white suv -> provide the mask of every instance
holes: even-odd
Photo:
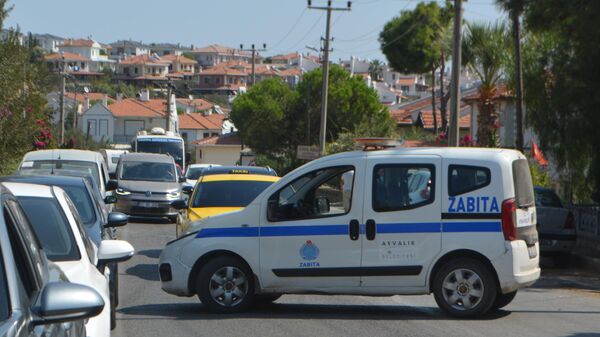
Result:
[[[160,257],[159,269],[163,291],[181,296],[197,295],[207,308],[221,313],[245,310],[255,301],[272,301],[282,294],[314,294],[405,295],[433,293],[440,308],[453,316],[474,317],[504,306],[511,302],[519,288],[529,286],[540,277],[539,252],[533,191],[527,160],[521,153],[512,150],[463,148],[416,148],[350,152],[324,157],[300,167],[269,187],[243,210],[200,220],[192,225],[187,235],[167,244]],[[419,198],[411,197],[411,177],[428,177],[426,188],[419,187]]]

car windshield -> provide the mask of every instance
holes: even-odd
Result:
[[[72,170],[86,173],[91,175],[96,182],[97,186],[101,186],[99,171],[96,163],[92,162],[69,160],[39,160],[34,162],[28,161],[24,162],[20,169],[20,170],[25,171],[35,169],[47,170],[50,171],[54,169],[65,170]]]
[[[124,180],[150,181],[163,182],[175,182],[176,180],[175,165],[170,163],[139,162],[123,162],[119,178],[119,179]]]
[[[193,167],[189,168],[186,174],[186,178],[192,180],[196,180],[201,176],[203,172],[206,168],[204,167]]]
[[[214,181],[212,182],[203,182],[199,184],[193,200],[192,207],[245,207],[252,201],[265,189],[273,182],[261,181]]]
[[[17,197],[24,210],[48,258],[53,261],[71,261],[80,260],[80,255],[74,237],[67,219],[57,202],[54,198],[28,197]]]
[[[562,203],[557,195],[553,191],[545,189],[535,189],[535,197],[537,206],[553,207],[561,208],[563,207]]]

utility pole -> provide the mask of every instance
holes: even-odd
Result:
[[[522,66],[521,54],[520,35],[520,31],[519,12],[514,7],[511,12],[513,23],[513,35],[515,51],[515,61],[516,65],[515,69],[516,89],[516,97],[517,101],[516,112],[516,146],[517,150],[523,152],[524,147],[523,128],[523,89]]]
[[[165,116],[166,122],[166,131],[170,131],[170,117],[171,112],[170,108],[172,103],[171,104],[172,88],[171,90],[172,83],[170,79],[167,83],[167,93],[166,112]]]
[[[323,69],[323,76],[322,99],[319,141],[319,147],[321,156],[325,154],[326,134],[327,108],[328,89],[329,67],[329,63],[330,41],[332,40],[330,37],[331,15],[332,11],[351,11],[351,1],[347,1],[347,7],[332,7],[332,0],[327,0],[327,7],[312,6],[312,1],[308,0],[308,8],[311,9],[323,10],[327,11],[326,30],[326,37],[321,39],[324,43],[322,50],[325,53],[322,61]]]
[[[245,49],[243,48],[243,44],[240,44],[240,51],[248,51],[252,52],[252,72],[251,83],[253,86],[256,82],[255,69],[255,57],[257,52],[262,52],[266,51],[266,43],[263,43],[263,48],[261,49],[257,49],[255,48],[255,44],[251,44],[251,48],[249,49]]]
[[[460,102],[460,84],[461,50],[461,39],[462,35],[461,31],[462,21],[462,0],[455,0],[454,9],[455,9],[454,24],[453,49],[452,62],[451,94],[451,113],[449,134],[448,143],[449,146],[459,146],[459,124]]]
[[[64,144],[65,136],[65,102],[66,80],[66,74],[65,70],[66,65],[65,60],[63,55],[62,58],[62,65],[60,69],[61,88],[60,105],[60,145]]]

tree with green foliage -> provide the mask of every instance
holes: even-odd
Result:
[[[33,49],[35,45],[22,46],[19,42],[20,33],[16,30],[7,32],[5,39],[0,40],[0,90],[0,141],[0,175],[10,174],[15,169],[25,153],[36,148],[45,148],[54,146],[50,124],[50,113],[47,108],[46,94],[48,89],[47,76],[47,68],[37,57]],[[6,0],[0,0],[0,31],[4,21],[12,7],[6,7]]]
[[[384,64],[380,61],[380,60],[377,59],[370,61],[368,71],[370,76],[373,81],[378,81],[382,78]]]
[[[447,34],[451,16],[451,6],[441,7],[435,2],[420,3],[411,11],[403,11],[396,17],[386,23],[379,37],[382,51],[392,68],[401,73],[414,73],[419,74],[432,73],[432,107],[434,119],[434,129],[438,132],[435,89],[436,85],[435,74],[443,58],[444,45],[447,41]]]
[[[504,24],[498,22],[494,24],[469,23],[464,35],[462,49],[462,61],[476,76],[481,82],[478,91],[479,97],[478,108],[479,112],[478,117],[477,142],[479,146],[488,147],[498,147],[497,125],[498,121],[494,98],[498,84],[504,73],[505,65],[510,56],[510,39],[506,32]]]
[[[525,100],[527,108],[527,119],[539,137],[542,149],[550,152],[560,167],[572,175],[568,180],[582,188],[575,192],[582,201],[588,201],[590,197],[600,203],[600,131],[600,80],[600,25],[597,20],[600,16],[600,1],[584,0],[571,1],[547,0],[542,2],[527,1],[524,12],[525,23],[530,33],[524,46],[524,70]]]
[[[322,69],[316,69],[305,74],[297,87],[292,89],[279,78],[266,79],[258,83],[234,101],[231,113],[231,119],[238,129],[244,144],[251,148],[262,158],[259,162],[276,168],[281,173],[285,173],[303,163],[296,159],[297,145],[310,145],[318,143],[320,114],[320,95],[322,84]],[[386,108],[379,103],[377,93],[366,85],[361,78],[352,76],[339,66],[333,65],[330,69],[330,81],[328,101],[327,142],[335,141],[341,133],[354,133],[361,136],[392,136],[395,126]]]

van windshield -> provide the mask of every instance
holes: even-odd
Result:
[[[64,170],[71,170],[76,171],[83,172],[92,176],[95,181],[97,186],[102,186],[100,179],[99,171],[96,163],[94,162],[81,161],[71,160],[39,160],[35,161],[25,161],[22,165],[20,169],[21,171],[25,171],[34,169],[38,169],[50,171],[55,169]]]
[[[165,182],[176,182],[175,164],[169,163],[137,162],[123,162],[120,174],[119,179],[124,180],[148,181]]]

